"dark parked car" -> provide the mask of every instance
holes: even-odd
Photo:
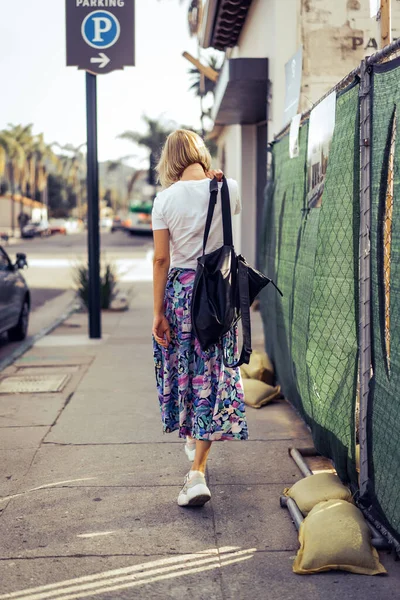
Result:
[[[8,332],[9,341],[18,341],[22,340],[26,337],[28,329],[30,306],[31,302],[29,289],[22,275],[21,276],[20,270],[27,266],[26,254],[17,254],[16,264],[13,264],[4,249],[0,246],[0,334]]]
[[[51,230],[47,221],[42,221],[40,222],[32,222],[23,227],[21,234],[23,238],[46,237],[51,236]]]

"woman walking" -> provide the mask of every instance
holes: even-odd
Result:
[[[180,437],[186,439],[185,452],[192,465],[178,498],[179,506],[202,506],[212,497],[205,478],[206,465],[212,442],[226,440],[245,440],[248,436],[242,383],[239,368],[230,369],[224,366],[223,353],[231,363],[237,350],[237,333],[234,329],[226,335],[223,341],[204,352],[192,332],[191,315],[191,303],[197,260],[202,254],[202,245],[210,195],[210,181],[213,177],[222,178],[222,171],[210,171],[211,157],[202,139],[196,133],[186,130],[177,130],[168,137],[157,168],[160,181],[164,189],[155,199],[153,210],[154,252],[154,306],[153,339],[156,380],[164,432],[169,433],[178,430]],[[219,196],[206,249],[207,254],[223,245],[223,236],[221,204]],[[228,180],[232,214],[238,214],[241,209],[236,181]]]

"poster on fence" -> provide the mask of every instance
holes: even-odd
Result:
[[[312,208],[321,206],[325,177],[327,169],[329,155],[335,126],[336,110],[336,93],[332,92],[311,111],[309,123],[308,139],[307,160],[308,198],[308,207]]]
[[[303,51],[301,46],[296,53],[285,65],[285,98],[284,111],[283,126],[286,126],[297,113],[298,111],[301,91],[302,71],[302,62]]]
[[[299,136],[301,117],[301,112],[293,117],[291,122],[289,136],[289,155],[291,159],[299,157]]]

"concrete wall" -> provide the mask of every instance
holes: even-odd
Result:
[[[341,79],[358,65],[363,57],[374,53],[378,49],[379,41],[378,23],[369,17],[370,5],[369,0],[253,0],[237,46],[231,53],[231,58],[244,57],[268,57],[269,61],[271,87],[269,102],[269,139],[273,139],[283,126],[283,113],[285,94],[285,65],[301,45],[303,45],[303,77],[300,110],[305,111]],[[392,1],[392,34],[394,39],[400,36],[400,1]]]
[[[223,132],[218,140],[219,154],[219,165],[223,167],[227,177],[235,179],[238,183],[242,204],[243,206],[242,181],[242,129],[240,125],[236,125],[224,128]],[[242,219],[240,215],[233,217],[233,232],[234,242],[237,252],[241,252]]]
[[[257,135],[256,126],[252,125],[242,126],[241,154],[242,158],[241,191],[241,197],[243,209],[241,224],[241,251],[250,263],[254,265],[256,261],[256,244],[256,214],[257,210],[256,201],[256,165]]]
[[[364,57],[372,54],[378,50],[379,43],[379,29],[376,20],[370,18],[370,0],[301,0],[300,15],[301,36],[304,53],[301,110],[305,111],[350,71],[354,69]],[[400,37],[400,2],[395,0],[392,4],[392,34],[394,39]]]
[[[253,0],[244,26],[240,36],[238,46],[232,51],[231,58],[269,58],[269,77],[271,82],[269,102],[269,111],[270,131],[278,131],[282,126],[284,96],[285,92],[284,83],[284,68],[287,61],[293,56],[300,44],[300,31],[299,26],[300,0]]]

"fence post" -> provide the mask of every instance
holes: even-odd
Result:
[[[367,61],[363,60],[361,64],[360,77],[360,89],[359,93],[360,101],[360,226],[359,249],[359,311],[360,397],[359,426],[360,460],[360,499],[364,497],[367,492],[369,478],[367,417],[371,371],[371,311],[370,244],[371,200],[370,164],[371,160],[371,76]]]

